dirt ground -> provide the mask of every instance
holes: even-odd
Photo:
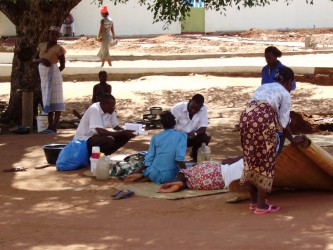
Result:
[[[294,42],[304,43],[306,35],[311,37],[311,46],[316,49],[325,49],[333,47],[333,29],[309,29],[287,30],[278,31],[276,30],[269,30],[251,29],[243,32],[202,34],[174,35],[165,35],[149,37],[132,37],[126,38],[122,37],[118,38],[118,44],[112,48],[112,55],[141,55],[146,54],[150,55],[173,54],[203,54],[226,53],[262,53],[270,42]],[[75,53],[85,52],[89,54],[97,52],[101,44],[93,37],[79,37],[75,38],[67,38],[59,41],[68,51]],[[15,38],[11,37],[2,37],[0,40],[0,52],[6,52],[13,51],[15,43]],[[304,51],[304,46],[290,45],[278,45],[280,50],[284,52],[297,51]]]
[[[116,191],[117,180],[99,181],[83,176],[84,169],[68,172],[56,172],[54,165],[43,169],[34,168],[46,164],[42,145],[53,143],[67,143],[73,138],[75,117],[72,113],[73,108],[83,112],[90,104],[92,88],[98,82],[64,82],[66,109],[62,117],[62,126],[69,129],[60,129],[58,135],[44,135],[34,132],[26,135],[0,134],[1,163],[0,168],[0,210],[0,249],[9,249],[154,249],[318,249],[333,250],[333,192],[320,192],[285,190],[272,193],[269,198],[270,202],[282,206],[282,211],[267,215],[255,215],[248,210],[248,201],[232,204],[224,202],[230,197],[230,193],[172,201],[135,196],[123,200],[115,201],[109,196]],[[150,107],[157,106],[167,109],[177,102],[189,99],[195,93],[203,93],[209,110],[209,125],[208,132],[213,138],[210,144],[213,160],[219,160],[240,154],[241,150],[237,126],[239,115],[253,92],[260,83],[259,78],[234,78],[205,75],[173,76],[161,76],[157,75],[124,81],[109,80],[117,101],[117,113],[120,124],[140,120]],[[243,39],[245,43],[208,40],[201,35],[165,36],[140,38],[121,38],[118,45],[113,48],[113,54],[171,54],[239,52],[262,52],[267,45],[247,43],[247,39],[263,41],[273,40],[303,42],[306,35],[312,34],[318,44],[328,47],[333,46],[333,30],[271,31],[253,30],[231,34],[209,34],[223,38]],[[297,121],[297,131],[332,135],[332,130],[318,129],[323,120],[332,118],[333,86],[319,86],[299,81],[296,92],[292,93],[293,107]],[[88,53],[95,54],[99,47],[94,38],[82,37],[76,40],[65,39],[61,41],[71,53]],[[161,130],[149,130],[149,136],[138,136],[117,153],[125,154],[147,149],[152,135]],[[12,51],[14,38],[1,38],[0,51]],[[0,83],[0,102],[8,102],[9,83]],[[27,172],[6,173],[1,170],[17,166],[27,167]],[[292,51],[299,48],[288,46],[278,46],[284,51]],[[324,147],[332,155],[333,147]]]
[[[333,249],[333,194],[329,192],[292,191],[288,190],[273,193],[269,198],[272,203],[281,205],[282,209],[279,213],[260,216],[249,212],[248,201],[233,204],[225,203],[226,199],[230,198],[230,193],[180,200],[164,200],[135,196],[124,200],[114,201],[109,196],[115,192],[116,179],[105,182],[83,176],[84,169],[68,172],[57,172],[53,166],[38,170],[34,167],[46,164],[42,146],[51,143],[66,143],[72,139],[75,129],[60,129],[58,135],[44,135],[33,133],[26,135],[6,134],[0,135],[1,159],[0,170],[16,166],[22,166],[28,168],[26,172],[7,173],[0,171],[1,184],[0,205],[0,249],[185,249]],[[260,83],[259,78],[235,78],[193,75],[188,77],[165,76],[153,76],[127,81],[111,81],[113,92],[117,99],[117,112],[120,123],[140,119],[150,106],[160,106],[164,109],[170,108],[175,102],[185,100],[198,92],[204,94],[209,110],[209,132],[213,137],[211,144],[212,158],[216,160],[240,154],[239,134],[235,127],[240,113],[252,92]],[[297,91],[292,94],[294,111],[314,114],[332,112],[333,87],[299,83]],[[82,111],[89,105],[92,87],[96,82],[64,82],[66,109],[63,119],[74,119],[71,111],[74,107]],[[118,153],[130,153],[147,149],[151,135],[159,130],[149,130],[149,136],[138,136]],[[0,99],[8,99],[9,83],[0,83]],[[329,153],[333,154],[332,148],[328,148]]]

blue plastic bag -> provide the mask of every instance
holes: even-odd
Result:
[[[90,162],[89,161],[89,156],[87,142],[84,140],[72,140],[69,144],[64,147],[61,151],[56,162],[56,169],[59,171],[65,171],[76,170],[84,167],[89,166]]]

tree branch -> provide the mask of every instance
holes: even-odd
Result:
[[[26,8],[26,4],[24,0],[19,1],[5,0],[0,0],[0,11],[2,11],[6,16],[15,26],[18,25],[19,21],[19,18],[23,13],[24,8]]]

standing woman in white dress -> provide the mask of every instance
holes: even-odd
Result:
[[[112,66],[111,59],[109,51],[109,49],[111,45],[111,35],[112,33],[112,39],[115,40],[115,38],[114,25],[112,20],[109,16],[109,12],[107,6],[103,6],[100,11],[103,18],[100,23],[100,27],[99,32],[97,39],[102,42],[101,47],[97,55],[101,60],[102,64],[101,65],[102,68],[104,65],[105,61],[107,61],[109,66]],[[111,34],[110,33],[111,30]]]
[[[57,43],[60,35],[60,28],[55,26],[51,26],[49,30],[49,36],[47,42],[43,42],[38,45],[37,52],[33,61],[38,63],[38,67],[41,81],[41,87],[44,112],[48,114],[48,128],[40,133],[53,134],[57,134],[57,126],[60,120],[61,112],[65,110],[64,100],[63,93],[63,88],[62,84],[63,80],[61,72],[65,67],[65,49]],[[60,65],[58,67],[58,61]]]

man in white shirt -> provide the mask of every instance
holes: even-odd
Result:
[[[178,103],[170,110],[175,117],[176,121],[175,129],[179,131],[185,132],[187,135],[187,147],[192,147],[191,156],[196,163],[197,160],[197,151],[204,142],[207,146],[210,141],[211,137],[206,134],[206,131],[208,124],[207,106],[204,103],[204,97],[200,94],[196,94],[188,101]]]
[[[96,146],[100,146],[100,151],[106,155],[110,155],[126,144],[129,140],[135,136],[131,130],[125,130],[119,126],[115,111],[116,101],[112,95],[108,94],[104,94],[101,98],[100,102],[95,103],[90,106],[85,112],[81,120],[75,135],[74,139],[86,140],[87,141],[89,153],[91,154],[92,147]],[[112,127],[114,131],[110,131],[105,128]]]

